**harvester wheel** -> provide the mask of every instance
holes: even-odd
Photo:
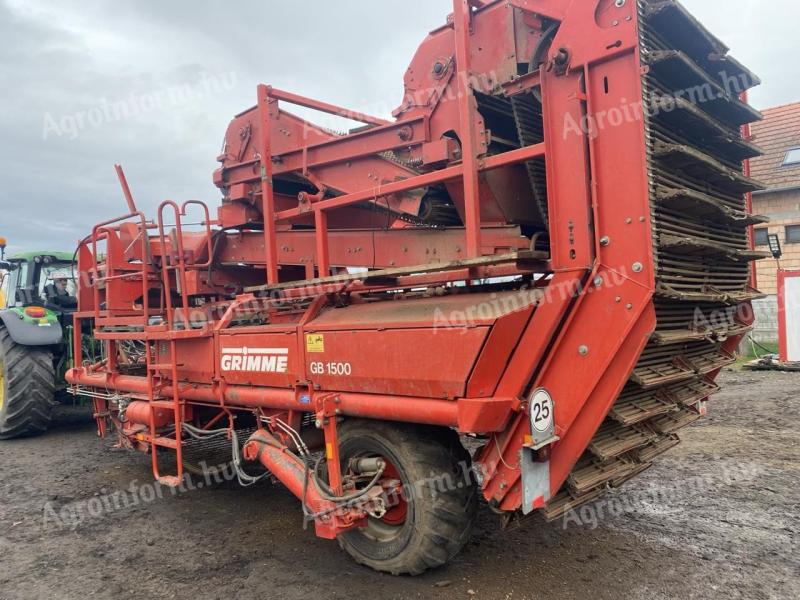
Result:
[[[383,479],[398,479],[402,486],[401,499],[380,519],[369,516],[367,526],[339,535],[339,543],[357,562],[377,570],[394,574],[418,574],[446,563],[462,549],[469,539],[477,511],[477,492],[472,477],[470,456],[463,447],[456,433],[449,429],[364,420],[348,420],[342,424],[339,439],[342,464],[345,469],[352,458],[381,457],[387,464]]]
[[[22,346],[15,343],[5,327],[0,326],[0,440],[4,440],[44,433],[50,424],[52,410],[55,404],[55,374],[52,354],[47,350]]]

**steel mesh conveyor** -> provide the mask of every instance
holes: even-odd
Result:
[[[639,0],[644,103],[652,109],[645,116],[657,290],[656,307],[657,329],[627,384],[560,493],[546,506],[545,515],[550,520],[600,496],[606,488],[616,486],[650,465],[652,460],[680,442],[676,432],[701,417],[700,404],[719,389],[710,377],[735,358],[721,347],[724,341],[747,332],[749,327],[735,318],[737,303],[758,296],[749,286],[750,262],[764,255],[750,250],[746,227],[764,220],[747,214],[744,195],[762,187],[744,174],[742,161],[759,155],[758,147],[741,138],[740,126],[758,120],[761,115],[727,90],[726,85],[735,80],[750,88],[759,80],[734,59],[727,56],[727,48],[673,0]],[[693,96],[691,90],[705,90],[706,97]]]

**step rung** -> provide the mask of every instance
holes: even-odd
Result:
[[[182,481],[179,477],[175,476],[162,476],[157,479],[157,482],[160,484],[168,487],[175,488],[180,487]]]

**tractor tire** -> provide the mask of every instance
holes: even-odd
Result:
[[[16,344],[5,327],[0,326],[0,440],[38,435],[46,432],[51,421],[52,410],[55,405],[55,372],[52,353],[45,349],[23,346]]]
[[[366,526],[340,535],[338,539],[341,547],[359,563],[376,570],[397,575],[407,574],[415,575],[444,564],[457,555],[469,540],[477,512],[477,491],[471,469],[471,459],[454,431],[437,427],[417,426],[379,421],[353,419],[344,421],[339,431],[340,455],[345,470],[351,458],[382,457],[388,464],[383,478],[399,479],[403,485],[402,501],[381,519],[370,517]]]

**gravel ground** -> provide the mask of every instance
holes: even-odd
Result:
[[[152,484],[147,457],[109,450],[110,443],[98,441],[84,412],[62,409],[51,433],[39,439],[0,443],[0,599],[117,597],[170,598],[456,598],[517,599],[552,598],[800,598],[800,526],[800,433],[799,374],[724,373],[724,391],[710,403],[710,415],[682,433],[684,443],[657,460],[656,466],[601,501],[553,524],[534,519],[502,532],[494,515],[483,509],[473,541],[451,565],[416,578],[384,576],[354,564],[335,545],[304,530],[298,502],[283,488],[267,484],[241,489],[232,484],[207,486],[175,495]],[[128,506],[110,504],[109,494],[140,490],[125,496]],[[104,502],[112,508],[94,517]]]

